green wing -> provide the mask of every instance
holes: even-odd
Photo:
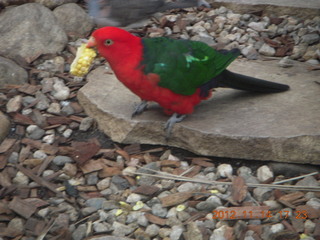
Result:
[[[239,54],[239,50],[233,51],[217,51],[205,44],[201,42],[185,40],[179,40],[164,38],[151,38],[147,39],[143,39],[142,42],[144,47],[142,63],[144,74],[153,73],[158,74],[160,78],[159,86],[169,89],[176,93],[184,95],[191,95],[202,85],[208,82],[223,71]]]

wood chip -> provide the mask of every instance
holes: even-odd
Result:
[[[44,207],[49,205],[49,202],[46,201],[39,198],[27,198],[23,200],[33,205],[38,208]]]
[[[207,158],[203,158],[202,157],[198,158],[192,158],[192,164],[201,166],[202,167],[214,167],[215,165],[216,164],[212,163],[212,160]]]
[[[39,220],[35,218],[31,217],[32,218],[28,218],[25,225],[25,228],[33,233],[34,235],[39,236],[44,228],[46,224],[46,222],[42,220]]]
[[[141,185],[139,186],[135,189],[134,189],[133,193],[142,194],[142,195],[151,196],[160,190],[160,188],[156,186],[150,185]]]
[[[315,209],[312,207],[308,205],[299,205],[301,206],[297,206],[294,212],[296,216],[296,218],[307,219],[315,219],[320,217],[320,209]]]
[[[160,198],[160,200],[162,204],[163,207],[168,207],[177,205],[186,201],[193,196],[193,192],[179,192],[181,193],[177,193],[171,194],[167,196]]]
[[[35,85],[26,84],[22,85],[22,86],[18,88],[18,92],[19,91],[23,93],[25,93],[29,95],[34,95],[37,91],[41,89],[41,85]]]
[[[307,201],[307,199],[303,196],[306,195],[302,192],[294,192],[281,196],[278,200],[278,201],[286,206],[290,207],[291,208],[295,208],[297,205]]]
[[[34,205],[26,201],[21,199],[18,197],[14,197],[12,201],[9,204],[9,208],[18,214],[27,219],[37,210],[37,207]]]
[[[168,219],[164,219],[156,216],[149,213],[145,213],[145,217],[146,217],[148,221],[154,224],[161,225],[159,226],[164,226],[166,224],[167,220]]]
[[[243,201],[246,197],[248,192],[248,188],[243,177],[237,176],[238,177],[234,177],[232,181],[231,192],[231,196],[234,202],[239,203],[243,202]]]
[[[74,150],[71,155],[74,160],[80,165],[82,165],[87,161],[93,157],[99,150],[101,145],[95,142],[72,142],[72,146],[74,149]]]
[[[70,119],[70,118],[62,116],[50,116],[52,117],[47,117],[47,122],[49,125],[53,125],[62,124],[66,125],[70,124],[73,120]]]
[[[235,207],[223,208],[218,210],[214,210],[213,213],[213,219],[222,220],[229,220],[250,219],[263,219],[272,217],[271,213],[269,210],[270,206],[246,206],[244,207]]]
[[[17,168],[23,173],[34,181],[40,185],[45,187],[47,188],[58,195],[59,196],[63,195],[58,191],[56,189],[57,187],[53,184],[40,177],[33,174],[31,170],[25,168],[20,165],[16,165]]]
[[[6,138],[0,145],[0,153],[4,153],[8,151],[16,142],[17,141],[16,139]]]
[[[100,177],[98,178],[102,178],[111,177],[116,175],[120,175],[122,172],[122,170],[116,167],[107,167],[105,165],[101,171],[100,170],[98,176]]]
[[[180,167],[181,163],[180,161],[167,160],[163,160],[160,162],[160,166],[163,167],[172,167],[176,168]]]
[[[22,144],[28,145],[32,147],[32,148],[41,149],[42,145],[42,142],[39,140],[35,140],[28,138],[23,138],[21,141]]]
[[[15,114],[10,114],[12,117],[13,121],[17,124],[23,125],[25,126],[30,125],[34,125],[35,123],[29,116],[20,114],[21,113],[13,113]]]
[[[94,160],[93,159],[88,161],[84,164],[85,165],[80,166],[80,168],[84,174],[85,174],[101,170],[105,167],[104,166],[102,159]]]
[[[125,151],[121,149],[116,149],[116,153],[117,153],[123,157],[126,161],[130,161],[130,155]]]
[[[77,190],[81,192],[96,192],[97,190],[98,189],[94,186],[88,186],[90,185],[83,186],[79,185],[78,187],[77,185]]]

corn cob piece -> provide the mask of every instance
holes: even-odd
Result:
[[[81,77],[88,73],[90,66],[92,63],[97,54],[96,53],[92,48],[88,48],[87,49],[86,44],[82,44],[77,50],[76,56],[70,67],[70,73],[75,76]]]

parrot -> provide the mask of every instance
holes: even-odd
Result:
[[[156,102],[164,109],[164,113],[171,116],[165,124],[166,139],[169,139],[174,124],[182,121],[185,117],[193,112],[195,106],[203,100],[210,98],[214,89],[220,87],[263,93],[276,93],[286,91],[290,88],[288,85],[264,80],[232,72],[226,69],[230,63],[240,55],[240,50],[236,48],[229,50],[216,50],[203,42],[184,39],[176,39],[164,37],[146,38],[141,38],[123,29],[115,27],[104,27],[96,30],[91,34],[86,46],[88,48],[96,48],[99,54],[106,59],[118,80],[135,94],[140,97],[141,101],[135,108],[132,114],[132,117],[142,113],[147,107],[149,102]]]
[[[89,14],[93,19],[94,21],[99,27],[108,26],[124,27],[149,17],[155,13],[177,8],[184,8],[198,6],[204,6],[209,8],[211,6],[204,0],[180,0],[176,2],[167,2],[164,0],[88,0],[88,10]]]

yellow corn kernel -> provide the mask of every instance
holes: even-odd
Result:
[[[88,73],[90,67],[93,61],[97,54],[96,53],[94,49],[86,47],[86,44],[82,44],[77,50],[76,56],[70,67],[70,73],[75,76],[81,77]]]

